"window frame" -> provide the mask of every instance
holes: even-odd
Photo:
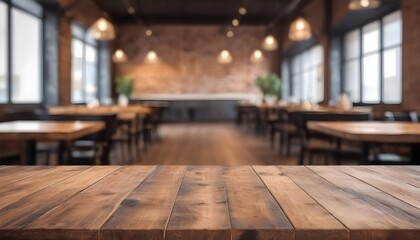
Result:
[[[86,63],[87,63],[86,58],[86,45],[94,48],[96,52],[95,66],[96,72],[96,77],[95,82],[96,88],[95,99],[99,99],[100,94],[99,77],[99,42],[92,39],[90,43],[88,38],[89,34],[87,29],[77,22],[72,22],[72,30],[71,45],[73,45],[73,40],[77,40],[81,42],[83,46],[82,61],[82,80],[81,78],[83,88],[82,95],[82,101],[73,101],[73,77],[71,77],[71,90],[70,88],[71,102],[73,104],[86,104],[87,97],[86,92]],[[73,49],[71,46],[71,53],[72,63],[71,72],[73,72]],[[77,28],[81,31],[81,35],[74,33],[73,28]]]
[[[44,36],[45,32],[43,11],[42,7],[37,3],[33,1],[29,1],[25,3],[22,2],[18,4],[14,3],[13,4],[13,0],[0,0],[0,2],[5,3],[6,7],[6,17],[7,21],[6,26],[7,31],[6,56],[7,95],[7,100],[4,102],[0,102],[0,105],[40,105],[44,103],[44,83],[45,85],[44,76]],[[12,26],[12,9],[16,9],[25,13],[40,20],[39,47],[39,54],[40,52],[39,61],[40,87],[39,89],[41,98],[39,102],[12,102],[13,84],[12,78],[13,68],[13,55],[12,51],[13,47]],[[35,4],[37,9],[33,9]]]
[[[401,36],[401,43],[388,46],[384,48],[384,23],[383,25],[384,18],[401,10],[402,9],[394,9],[380,16],[374,18],[355,27],[349,29],[342,33],[340,38],[341,44],[341,76],[340,91],[341,93],[346,92],[346,64],[352,61],[358,61],[359,73],[359,101],[352,103],[358,106],[387,105],[398,105],[402,103],[402,92],[400,102],[396,103],[391,103],[384,101],[384,53],[388,50],[393,49],[399,47],[401,50],[401,68],[403,64],[403,54],[402,50],[403,44],[403,32],[404,24],[402,21]],[[363,82],[363,59],[366,57],[376,54],[380,55],[379,56],[379,102],[369,102],[363,101],[363,95],[364,91]],[[368,25],[373,23],[378,21],[379,25],[379,46],[378,50],[363,53],[363,49],[364,45],[363,40],[364,33],[363,32],[363,28]],[[346,59],[346,35],[357,30],[359,33],[359,56]],[[401,86],[403,81],[401,71]]]

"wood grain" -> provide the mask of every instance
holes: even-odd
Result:
[[[348,174],[365,182],[369,182],[370,185],[383,191],[397,198],[410,204],[415,207],[420,209],[420,191],[419,187],[413,185],[405,182],[405,181],[390,177],[365,168],[341,167],[338,169]]]
[[[64,239],[97,239],[98,237],[100,228],[128,194],[140,184],[155,167],[153,166],[133,167],[123,167],[109,175],[64,203],[48,212],[26,227],[25,233],[33,239],[43,239],[47,238]]]
[[[79,138],[102,130],[105,126],[103,122],[80,122],[76,121],[66,122],[42,121],[12,121],[10,122],[6,122],[0,123],[0,140],[26,140],[49,141],[71,140]]]
[[[319,240],[350,239],[349,231],[332,215],[321,206],[289,178],[283,174],[279,168],[274,166],[253,166],[253,167],[269,190],[280,205],[295,229],[296,240],[305,239]]]
[[[49,169],[49,167],[43,166],[23,166],[19,167],[15,166],[11,166],[3,169],[2,170],[0,174],[0,188],[11,184],[22,179],[31,177],[32,176],[43,172]]]
[[[227,202],[226,191],[222,178],[222,168],[219,166],[190,166],[186,174],[176,200],[174,208],[167,228],[166,239],[173,240],[193,240],[197,239],[230,240],[231,236],[231,226],[230,222]]]
[[[22,179],[19,181],[7,185],[0,188],[0,209],[36,192],[61,181],[71,176],[76,174],[80,171],[85,169],[88,167],[72,166],[68,166],[64,167],[52,167],[47,171],[43,171],[30,177]],[[33,172],[31,168],[28,172]],[[39,171],[38,169],[33,171]]]
[[[101,239],[164,239],[165,231],[181,183],[186,171],[186,166],[158,166],[148,177],[145,181],[134,190],[118,207],[101,229]]]
[[[98,181],[119,168],[118,166],[106,167],[99,166],[97,167],[92,167],[82,171],[60,182],[43,189],[33,194],[23,198],[8,206],[0,210],[0,235],[9,238],[18,238],[19,234],[13,231],[13,229],[24,228],[38,218],[55,207],[59,205]]]
[[[372,142],[395,143],[420,143],[420,123],[389,122],[309,122],[308,127],[309,129],[333,136],[350,140]]]
[[[0,178],[9,182],[0,187],[0,228],[0,239],[190,239],[284,239],[313,240],[323,239],[388,240],[420,240],[420,210],[417,206],[420,166],[396,166],[390,167],[378,166],[313,166],[309,167],[269,166],[125,166],[106,166],[84,167],[76,166],[44,167],[18,167],[0,166]]]
[[[317,185],[310,187],[309,186],[301,187],[306,191],[318,202],[322,205],[350,230],[351,239],[402,239],[416,239],[419,233],[420,219],[420,210],[413,207],[373,187],[342,172],[336,168],[332,169],[317,166],[309,168],[315,172],[308,170],[304,174],[312,175],[316,173],[318,177],[311,177],[312,183]],[[293,180],[298,182],[298,178],[294,175]],[[329,193],[333,188],[337,188],[333,193]]]
[[[412,170],[414,168],[408,168],[400,169],[396,166],[391,167],[389,166],[363,166],[366,168],[370,170],[375,172],[380,173],[389,178],[395,178],[403,181],[408,184],[410,184],[416,187],[420,188],[420,172],[419,172]]]
[[[241,166],[237,167],[225,167],[223,170],[223,178],[226,189],[232,228],[232,239],[239,239],[243,240],[248,239],[294,239],[294,231],[292,226],[283,212],[273,197],[250,166]]]

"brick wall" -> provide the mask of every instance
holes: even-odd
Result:
[[[223,34],[221,26],[195,26],[167,25],[153,26],[153,37],[149,38],[145,37],[143,27],[136,25],[124,25],[119,27],[118,37],[116,47],[121,47],[128,54],[129,62],[115,65],[116,75],[129,75],[135,78],[135,87],[134,94],[175,93],[255,93],[257,92],[253,82],[258,75],[266,72],[279,71],[279,53],[271,53],[265,52],[265,62],[256,64],[250,63],[249,58],[254,50],[260,48],[261,42],[265,35],[266,28],[257,26],[242,26],[237,29],[234,38],[229,39]],[[226,65],[217,64],[216,59],[220,51],[225,48],[229,50],[233,57],[233,63]],[[148,64],[143,61],[149,49],[155,50],[162,62],[155,64]]]
[[[403,99],[402,106],[407,109],[415,109],[420,111],[420,26],[419,28],[420,20],[420,1],[416,0],[402,0],[403,28],[403,67],[402,71],[403,75]]]

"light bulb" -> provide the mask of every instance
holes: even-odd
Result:
[[[247,14],[247,9],[245,7],[241,7],[241,9],[240,7],[238,11],[241,16],[242,14],[242,16]]]
[[[305,25],[303,21],[299,20],[296,24],[296,28],[299,30],[303,30],[305,27]]]
[[[117,49],[113,55],[112,58],[113,62],[117,63],[121,63],[127,61],[127,57],[123,50],[121,49]]]
[[[153,35],[153,33],[151,29],[147,29],[145,32],[145,35],[149,37]]]
[[[232,38],[234,36],[234,32],[230,30],[226,33],[226,34],[228,38]]]
[[[237,26],[239,25],[239,20],[237,19],[233,19],[232,22],[232,26],[236,27]]]
[[[263,61],[264,60],[264,56],[261,50],[257,49],[258,50],[255,50],[252,54],[250,59],[252,63],[258,63]]]
[[[219,55],[217,59],[217,62],[221,64],[228,64],[232,62],[233,60],[232,56],[229,51],[225,49],[226,50],[222,50]]]
[[[361,6],[365,8],[369,7],[370,3],[369,0],[361,0],[360,3]]]
[[[98,23],[98,29],[101,31],[106,31],[108,27],[107,28],[107,23],[104,19],[100,19]]]
[[[262,46],[263,49],[267,51],[273,51],[278,49],[278,43],[276,39],[271,35],[267,35],[263,41]]]

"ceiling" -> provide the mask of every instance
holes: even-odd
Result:
[[[113,20],[119,23],[134,23],[141,21],[146,24],[228,24],[234,17],[240,17],[238,10],[242,6],[247,8],[247,14],[240,19],[242,24],[271,24],[273,20],[291,12],[302,0],[95,0],[98,6],[108,13]],[[129,14],[128,9],[131,5],[135,10],[135,14]]]

